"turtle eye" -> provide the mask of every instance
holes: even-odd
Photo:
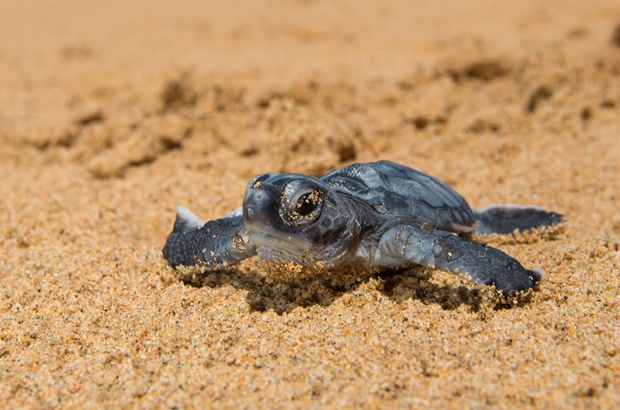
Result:
[[[282,219],[289,223],[297,226],[310,224],[317,219],[321,212],[323,197],[323,191],[312,187],[304,187],[298,190],[298,183],[290,183],[284,191],[282,208],[280,212]]]
[[[315,211],[319,204],[319,199],[317,194],[317,190],[303,195],[298,198],[293,210],[292,209],[292,213],[301,217],[307,217],[311,215]]]

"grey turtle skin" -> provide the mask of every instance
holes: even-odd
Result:
[[[344,266],[364,268],[395,269],[418,265],[467,275],[476,283],[495,286],[506,295],[530,288],[542,279],[541,271],[526,269],[515,259],[500,250],[469,240],[473,234],[505,233],[558,224],[563,216],[537,207],[493,206],[476,211],[454,190],[438,179],[405,166],[386,161],[372,163],[354,164],[331,172],[318,179],[307,175],[267,173],[253,178],[247,185],[242,207],[219,219],[203,222],[186,208],[178,207],[174,226],[163,249],[163,254],[173,267],[199,265],[208,270],[220,270],[254,255],[279,263],[293,262],[306,266],[318,263],[327,271]]]

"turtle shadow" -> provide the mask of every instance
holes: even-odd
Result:
[[[378,275],[382,280],[382,287],[380,291],[391,299],[398,303],[402,303],[409,299],[416,300],[428,305],[438,305],[444,310],[448,311],[455,310],[462,306],[467,306],[471,312],[479,312],[486,307],[491,307],[496,310],[515,306],[500,295],[495,289],[477,285],[470,282],[455,286],[450,284],[442,285],[429,280],[433,277],[432,271],[422,268],[413,268],[405,271],[395,272],[386,272]],[[518,300],[520,304],[526,303],[526,298],[522,297]]]
[[[429,281],[433,273],[423,268],[410,268],[405,270],[398,270],[364,275],[348,281],[337,280],[328,272],[314,274],[310,276],[270,279],[255,271],[245,272],[236,269],[207,273],[196,273],[182,276],[181,280],[187,285],[199,288],[205,287],[218,288],[229,285],[235,288],[247,291],[246,300],[252,311],[264,312],[271,310],[279,314],[288,313],[299,307],[328,306],[347,293],[354,292],[363,285],[373,281],[371,285],[378,291],[398,303],[413,299],[428,305],[436,304],[445,310],[454,310],[464,305],[474,312],[480,311],[484,306],[488,306],[490,289],[463,285],[458,286],[442,285]],[[512,306],[498,299],[493,305],[496,310]]]
[[[282,278],[272,279],[262,275],[255,271],[245,272],[233,269],[225,271],[211,272],[204,274],[183,275],[180,280],[187,285],[199,288],[205,287],[218,288],[229,285],[237,289],[247,291],[246,300],[252,311],[264,312],[271,310],[279,314],[288,313],[298,307],[307,307],[315,305],[328,306],[348,292],[354,291],[361,285],[368,282],[370,275],[350,283],[341,283],[333,280],[328,273],[321,273],[303,277]]]

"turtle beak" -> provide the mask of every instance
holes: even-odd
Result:
[[[273,196],[268,193],[265,189],[258,187],[250,187],[246,192],[242,209],[245,224],[259,223],[265,225],[271,225],[270,218],[277,216],[276,212],[278,204],[273,200]]]
[[[278,247],[288,248],[292,246],[290,250],[296,249],[301,250],[309,248],[312,244],[298,232],[293,232],[290,227],[283,223],[279,214],[279,207],[280,191],[269,184],[259,182],[247,187],[242,209],[245,228],[252,239],[257,245],[274,246],[276,243]],[[282,243],[290,244],[287,246]]]

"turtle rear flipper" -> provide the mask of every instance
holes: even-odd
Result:
[[[209,221],[203,224],[198,217],[186,208],[178,207],[173,230],[170,234],[162,251],[165,258],[174,267],[181,265],[190,266],[199,265],[212,270],[222,269],[256,254],[254,247],[248,244],[243,232],[244,225],[241,213],[237,211],[231,213],[222,218]]]
[[[542,273],[538,270],[530,270],[525,268],[514,258],[499,250],[477,242],[473,242],[449,232],[437,230],[427,230],[414,225],[399,225],[389,229],[381,238],[379,248],[382,254],[392,264],[400,261],[402,266],[409,264],[418,264],[426,267],[438,269],[469,276],[473,282],[488,285],[493,285],[505,295],[509,295],[517,291],[529,289],[542,279]]]
[[[522,232],[535,228],[555,225],[561,222],[564,217],[559,213],[551,212],[539,207],[531,206],[499,205],[488,206],[474,211],[477,227],[475,233],[480,234],[491,234],[495,233],[500,234],[512,233],[516,229]]]

